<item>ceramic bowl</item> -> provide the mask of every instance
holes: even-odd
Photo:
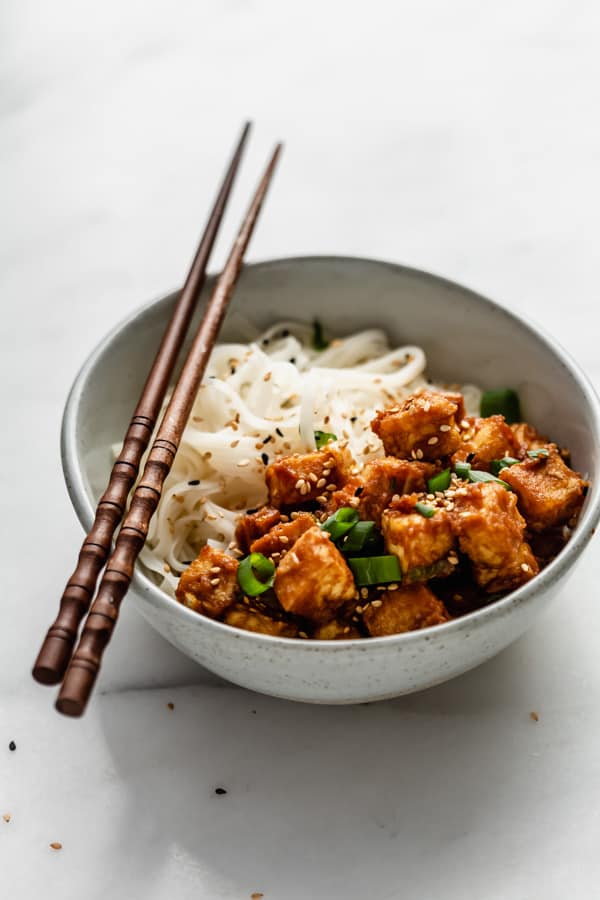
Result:
[[[447,382],[475,382],[485,388],[509,385],[520,393],[524,417],[572,451],[574,466],[593,480],[580,520],[569,544],[539,576],[498,602],[443,625],[410,633],[365,640],[316,642],[279,638],[237,630],[196,614],[164,595],[138,567],[128,599],[165,638],[194,660],[233,683],[268,694],[301,701],[335,704],[371,701],[417,691],[447,680],[491,658],[525,631],[571,573],[594,530],[600,514],[600,484],[598,460],[600,420],[598,398],[586,377],[558,344],[536,326],[466,288],[430,274],[397,265],[363,259],[322,257],[275,260],[245,267],[232,306],[262,328],[281,318],[311,320],[318,315],[330,332],[342,335],[367,326],[383,326],[393,343],[417,343],[425,348],[432,377]],[[111,465],[109,446],[121,439],[176,295],[171,295],[145,306],[116,327],[89,357],[76,379],[66,404],[62,433],[62,457],[67,486],[78,517],[86,531],[91,525],[95,504],[105,484]],[[223,329],[223,340],[245,339],[236,331],[234,314]],[[198,316],[212,284],[209,279]]]

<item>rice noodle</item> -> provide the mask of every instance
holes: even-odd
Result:
[[[384,453],[380,441],[368,426],[376,411],[394,404],[427,384],[425,354],[419,346],[403,346],[391,350],[385,332],[372,328],[332,342],[328,348],[319,352],[312,348],[312,326],[295,322],[279,322],[249,343],[218,344],[214,349],[156,513],[151,520],[148,538],[140,556],[144,568],[166,593],[173,596],[179,576],[205,543],[228,550],[241,511],[262,505],[267,499],[264,478],[266,464],[279,456],[315,449],[314,430],[332,432],[347,443],[359,465]],[[480,390],[472,385],[461,385],[469,414],[478,413]],[[248,333],[255,333],[249,322]]]

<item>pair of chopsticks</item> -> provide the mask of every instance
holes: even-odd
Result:
[[[245,252],[252,234],[281,150],[281,144],[276,145],[244,218],[225,265],[216,282],[177,383],[159,426],[140,479],[125,516],[127,499],[138,474],[141,459],[150,441],[177,358],[205,280],[206,267],[239,166],[250,127],[248,122],[244,127],[212,210],[189,273],[163,337],[125,436],[120,453],[112,469],[108,485],[98,504],[93,525],[80,550],[77,566],[62,595],[59,612],[44,641],[33,669],[33,677],[42,684],[53,685],[63,681],[55,707],[66,716],[78,717],[84,712],[102,663],[102,657],[117,622],[120,605],[131,583],[135,562],[146,540],[150,520],[159,502],[163,485],[172,465],[197,392],[240,273]],[[122,523],[112,553],[109,557],[113,535],[122,518]],[[81,622],[88,613],[77,648],[73,651]],[[97,577],[106,563],[106,567],[94,600]]]

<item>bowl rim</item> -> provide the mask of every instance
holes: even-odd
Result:
[[[245,641],[272,649],[276,645],[294,652],[319,652],[324,651],[342,653],[369,648],[376,652],[394,645],[399,647],[434,637],[445,638],[458,631],[473,630],[481,626],[489,619],[505,615],[512,607],[523,604],[536,595],[542,593],[573,567],[594,534],[600,517],[600,484],[598,479],[587,495],[581,517],[568,543],[548,566],[530,581],[499,600],[444,623],[409,632],[366,639],[347,639],[314,641],[276,636],[242,630],[197,614],[166,594],[145,575],[136,562],[132,586],[138,597],[160,611],[177,616],[194,627],[205,627],[215,635]],[[535,322],[466,286],[432,272],[376,258],[325,254],[264,259],[245,265],[244,269],[267,270],[294,263],[372,264],[389,268],[397,272],[435,283],[469,296],[495,313],[507,317],[538,339],[560,362],[577,384],[592,413],[592,419],[587,423],[596,444],[600,444],[600,400],[589,378],[560,343]],[[70,389],[64,408],[61,430],[61,460],[67,491],[79,520],[86,531],[91,527],[96,507],[87,493],[76,441],[78,411],[87,380],[98,360],[120,332],[134,321],[159,304],[166,302],[178,292],[171,291],[139,306],[115,325],[98,343],[81,366]]]

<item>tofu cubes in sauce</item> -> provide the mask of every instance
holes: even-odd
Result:
[[[424,390],[407,398],[402,404],[378,412],[370,426],[382,442],[384,455],[358,467],[347,446],[335,439],[316,451],[277,458],[264,471],[269,504],[240,516],[235,543],[228,553],[207,545],[180,578],[176,599],[192,610],[235,627],[271,635],[326,640],[366,638],[400,633],[440,624],[486,604],[530,580],[558,553],[568,537],[582,505],[587,485],[567,464],[567,454],[525,422],[509,424],[499,412],[485,417],[466,416],[461,394]]]

